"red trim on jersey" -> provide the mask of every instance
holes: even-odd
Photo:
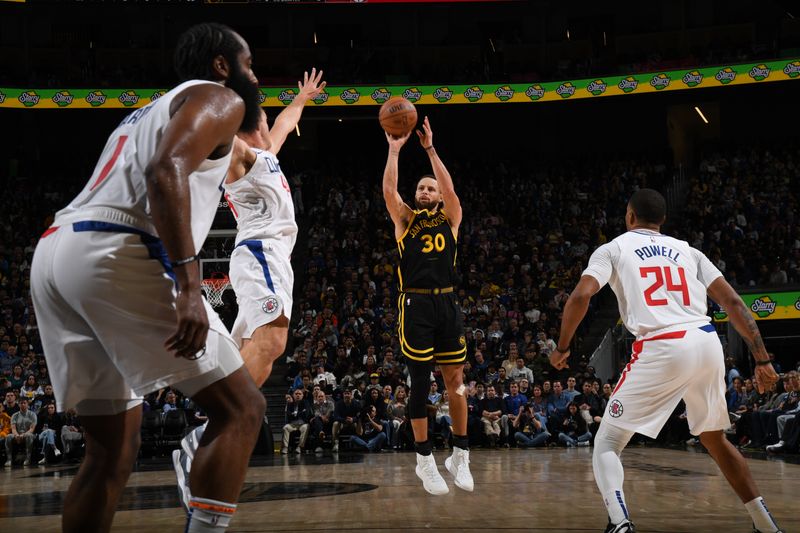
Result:
[[[43,233],[40,238],[41,239],[42,239],[55,232],[59,227],[60,226],[52,226],[43,232]]]
[[[621,387],[625,380],[628,372],[630,372],[633,365],[639,358],[644,346],[645,342],[650,341],[661,340],[680,339],[685,337],[686,330],[681,330],[663,334],[650,338],[639,340],[633,343],[632,348],[632,358],[626,366],[620,379],[612,394],[616,394]]]
[[[90,191],[93,190],[105,180],[109,174],[121,152],[123,147],[129,136],[120,136],[114,151],[110,159],[104,166],[95,183],[90,187]]]
[[[228,205],[234,216],[234,217],[238,219],[238,213],[233,203],[230,199],[230,197],[228,193],[224,193],[224,197],[226,200]]]

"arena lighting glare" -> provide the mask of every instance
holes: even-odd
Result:
[[[299,137],[301,135],[300,133],[299,124],[296,124],[295,127],[297,136]]]
[[[704,121],[705,124],[709,124],[709,122],[701,110],[698,106],[695,106],[694,108],[695,110],[703,121]]]

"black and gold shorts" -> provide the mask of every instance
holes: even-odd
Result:
[[[435,362],[435,364],[463,364],[466,359],[466,345],[463,318],[454,292],[443,294],[423,294],[401,293],[398,299],[399,316],[397,321],[402,352],[409,360],[421,362]]]

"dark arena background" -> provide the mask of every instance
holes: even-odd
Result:
[[[587,384],[598,389],[592,415],[602,416],[611,390],[631,358],[633,339],[621,323],[616,298],[607,286],[592,301],[572,343],[568,369],[556,370],[547,362],[558,343],[563,307],[593,251],[624,232],[627,199],[639,188],[655,188],[667,198],[666,232],[699,249],[722,271],[750,309],[781,378],[772,392],[753,391],[754,360],[724,309],[709,299],[708,312],[726,353],[726,388],[732,426],[724,436],[741,450],[775,519],[785,531],[800,531],[800,458],[796,414],[800,367],[800,7],[794,1],[660,0],[650,2],[458,1],[0,1],[0,393],[10,415],[20,398],[45,415],[53,393],[30,294],[30,261],[41,234],[88,180],[110,132],[133,111],[177,85],[171,55],[180,34],[195,23],[213,21],[229,25],[249,43],[269,125],[297,94],[297,81],[314,66],[329,84],[312,102],[280,152],[280,164],[292,190],[299,235],[291,259],[296,278],[286,351],[262,389],[268,405],[231,531],[602,531],[608,517],[592,474],[592,446],[567,447],[553,430],[549,439],[528,450],[515,438],[516,426],[505,415],[500,436],[486,434],[480,390],[494,384],[500,397],[527,375],[512,362],[521,357],[530,373],[522,394],[532,398],[534,385],[547,397],[559,380],[572,397]],[[413,440],[401,392],[408,384],[397,330],[397,261],[400,259],[381,189],[388,145],[377,119],[379,106],[392,95],[412,101],[433,126],[436,149],[450,172],[465,212],[458,239],[457,296],[466,327],[468,395],[474,492],[427,495],[414,473]],[[638,532],[752,532],[751,518],[703,447],[690,433],[681,403],[656,439],[636,435],[622,454],[627,502]],[[0,412],[0,528],[2,531],[60,531],[66,491],[85,455],[80,421],[73,413],[59,414],[55,448],[41,436],[46,427],[36,427],[32,456],[5,436],[13,433]],[[193,399],[166,388],[147,396],[136,465],[117,508],[112,531],[183,531],[186,514],[180,509],[171,456],[188,430],[203,422]],[[386,428],[395,429],[379,452],[360,449],[347,431],[310,439],[302,451],[295,431],[283,449],[288,394],[318,384],[333,403],[352,387],[362,404],[374,403]],[[226,281],[237,226],[224,197],[200,257],[207,292],[224,289],[215,308],[230,329],[237,314],[236,296]],[[400,153],[399,192],[410,204],[420,175],[430,171],[429,161],[413,136]],[[439,391],[430,391],[430,440],[442,465],[452,443],[446,410],[437,396],[445,388],[439,368],[433,375]]]

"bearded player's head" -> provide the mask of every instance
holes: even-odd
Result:
[[[181,35],[174,53],[174,65],[181,82],[195,79],[212,81],[221,83],[233,90],[242,98],[245,104],[245,114],[241,126],[242,130],[251,131],[257,128],[260,117],[260,93],[258,87],[258,81],[252,70],[252,57],[249,47],[242,37],[230,28],[224,25],[213,23],[203,23],[191,27]]]
[[[437,180],[434,176],[429,174],[423,176],[418,182],[415,194],[415,205],[417,209],[425,209],[432,211],[442,207],[442,197]]]

